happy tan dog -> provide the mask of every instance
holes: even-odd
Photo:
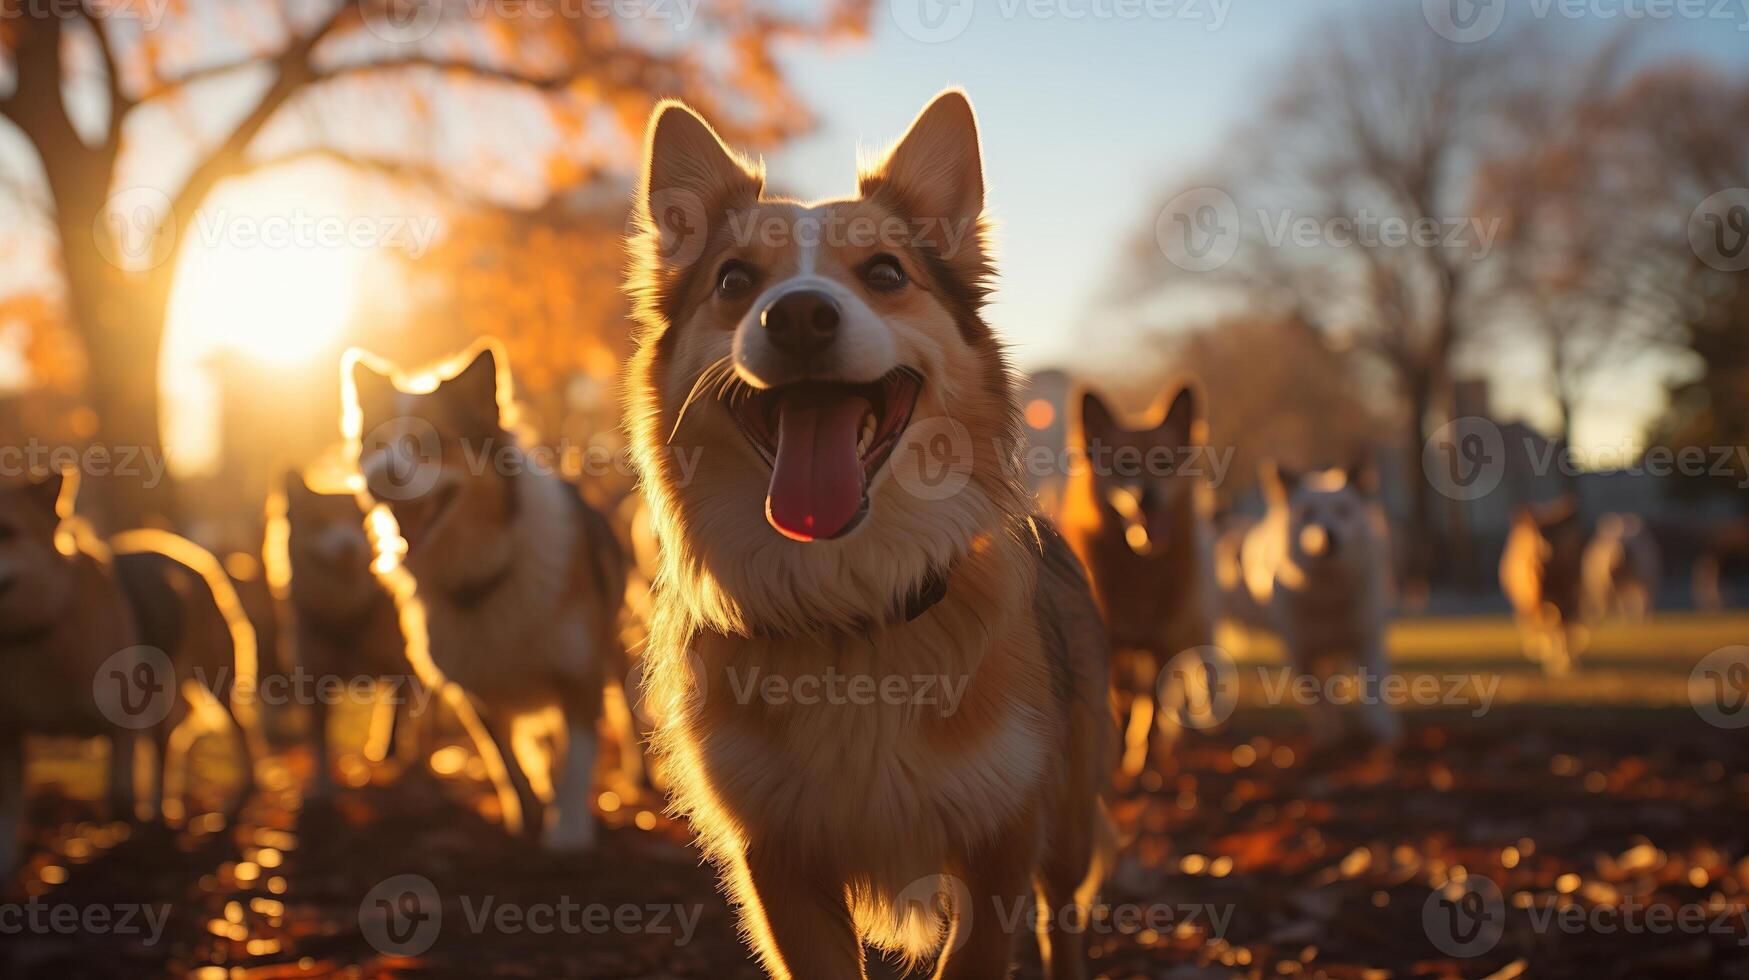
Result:
[[[938,97],[848,199],[808,204],[764,195],[763,176],[684,105],[663,103],[649,126],[633,284],[643,331],[629,374],[630,427],[661,554],[645,677],[676,809],[687,815],[742,913],[745,932],[772,977],[820,980],[865,977],[864,944],[921,964],[937,958],[936,977],[1006,977],[1027,894],[1038,887],[1050,977],[1085,977],[1082,931],[1056,928],[1092,899],[1106,864],[1107,825],[1100,802],[1111,736],[1106,639],[1082,569],[1053,528],[1035,516],[1010,464],[989,447],[1016,444],[1019,415],[1009,365],[980,312],[992,273],[982,218],[984,189],[975,119],[965,95],[953,90]]]

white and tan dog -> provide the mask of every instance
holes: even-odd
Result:
[[[1050,925],[1041,935],[1052,978],[1085,977],[1082,930],[1056,928],[1086,905],[1103,874],[1101,805],[1110,733],[1106,641],[1083,571],[1059,535],[1033,513],[1008,455],[1018,443],[1019,413],[1012,377],[999,342],[980,314],[991,271],[982,218],[984,191],[976,124],[965,95],[949,91],[933,102],[848,199],[809,204],[765,196],[762,175],[684,105],[660,105],[649,128],[633,282],[643,333],[629,373],[630,428],[661,554],[644,682],[661,724],[655,739],[675,796],[742,913],[746,934],[774,978],[850,980],[865,976],[864,943],[920,963],[939,956],[936,976],[984,980],[1007,976],[1024,903],[1036,884]]]
[[[392,369],[360,351],[347,356],[345,424],[369,493],[392,513],[406,550],[399,562],[412,577],[412,594],[397,599],[418,605],[430,668],[462,689],[479,714],[521,807],[524,831],[554,850],[578,850],[594,845],[595,826],[591,805],[604,677],[624,672],[616,626],[627,575],[620,547],[605,519],[583,501],[576,487],[535,464],[506,429],[501,412],[511,401],[508,377],[501,377],[496,348],[489,343],[433,379],[396,381]],[[543,803],[526,767],[537,753],[517,751],[516,722],[556,706],[564,718],[565,744],[552,781],[555,813],[548,827]]]
[[[1393,592],[1388,531],[1383,512],[1371,490],[1371,476],[1364,464],[1300,475],[1267,463],[1260,476],[1268,506],[1267,516],[1247,533],[1242,553],[1246,583],[1255,601],[1267,609],[1295,672],[1316,679],[1326,693],[1307,706],[1315,743],[1325,747],[1338,742],[1355,719],[1371,739],[1388,745],[1400,739],[1401,721],[1378,695],[1353,698],[1358,713],[1344,711],[1329,695],[1331,679],[1346,674],[1378,683],[1388,668],[1385,638]]]

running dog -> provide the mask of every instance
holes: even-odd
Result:
[[[1189,462],[1208,439],[1197,389],[1188,384],[1177,387],[1137,427],[1126,426],[1092,390],[1082,394],[1079,424],[1071,432],[1071,451],[1077,462],[1064,491],[1063,534],[1087,568],[1117,650],[1116,689],[1129,703],[1122,772],[1132,778],[1142,771],[1151,742],[1166,742],[1183,721],[1192,721],[1205,702],[1180,686],[1160,683],[1163,668],[1179,653],[1213,645],[1216,611],[1211,520],[1213,497],[1207,475]],[[1165,700],[1156,719],[1156,698]]]
[[[937,966],[937,977],[989,980],[1009,974],[1020,909],[1036,885],[1048,975],[1059,980],[1085,977],[1084,914],[1109,862],[1110,830],[1100,804],[1111,734],[1107,642],[1084,572],[1058,532],[1034,514],[1010,454],[1021,429],[1013,373],[981,310],[992,277],[977,126],[967,97],[953,90],[936,98],[848,198],[808,204],[765,194],[762,174],[683,104],[660,104],[648,128],[631,283],[642,331],[627,377],[629,428],[660,556],[644,677],[676,811],[687,816],[741,914],[746,935],[772,977],[805,980],[864,978],[864,945]]]
[[[1364,463],[1301,475],[1271,463],[1264,466],[1260,476],[1268,508],[1265,518],[1247,533],[1242,558],[1247,585],[1255,601],[1268,609],[1295,672],[1316,679],[1328,694],[1330,679],[1349,673],[1382,680],[1388,667],[1385,636],[1393,591],[1387,523],[1374,495],[1371,471]],[[1401,737],[1401,723],[1389,705],[1376,696],[1356,698],[1358,715],[1340,711],[1327,695],[1308,706],[1314,741],[1321,748],[1341,741],[1349,724],[1357,719],[1364,734],[1377,743],[1392,745]]]
[[[407,600],[419,606],[431,668],[462,689],[476,709],[515,793],[525,833],[557,851],[591,848],[596,832],[591,803],[604,675],[624,668],[616,625],[627,582],[622,550],[604,517],[585,503],[576,487],[535,464],[509,433],[501,414],[512,398],[494,347],[488,343],[433,385],[397,380],[389,366],[362,351],[348,354],[344,371],[346,431],[370,497],[388,508],[398,529],[398,541],[377,541],[378,552],[404,542],[402,565],[413,581]],[[543,804],[512,738],[515,721],[556,706],[565,720],[564,752],[553,774],[554,820],[547,828]]]
[[[1529,659],[1541,663],[1547,674],[1560,675],[1574,668],[1588,643],[1589,633],[1582,621],[1582,555],[1586,537],[1575,499],[1568,497],[1541,506],[1520,508],[1515,514],[1499,567],[1500,586],[1513,607],[1524,651]]]

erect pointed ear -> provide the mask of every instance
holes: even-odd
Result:
[[[1261,465],[1259,471],[1259,480],[1266,500],[1272,504],[1286,504],[1301,480],[1300,474],[1283,466],[1274,460],[1265,460]]]
[[[976,119],[970,102],[963,92],[953,88],[938,95],[916,118],[904,136],[891,149],[878,169],[862,180],[865,197],[877,190],[893,195],[899,207],[912,219],[930,219],[949,222],[950,227],[963,228],[976,221],[983,212],[985,191]]]
[[[1125,431],[1099,395],[1090,388],[1083,392],[1080,404],[1079,423],[1085,445],[1090,445],[1097,441],[1110,442],[1114,434]]]
[[[731,208],[753,204],[764,188],[760,169],[727,147],[705,120],[679,101],[664,101],[654,109],[646,135],[643,172],[637,202],[641,228],[653,243],[657,262],[685,265],[701,254],[710,224]]]
[[[356,408],[359,428],[352,436],[367,432],[382,421],[394,414],[394,403],[399,393],[390,375],[374,367],[362,352],[354,350],[347,353],[342,360],[349,385],[349,395],[342,393],[349,403],[343,406],[343,420],[347,409]]]
[[[1167,437],[1170,445],[1181,447],[1199,445],[1206,440],[1206,426],[1203,422],[1200,391],[1194,383],[1186,383],[1173,395],[1161,423],[1155,429]]]
[[[492,345],[481,348],[467,365],[440,384],[439,391],[443,398],[472,412],[479,413],[495,425],[499,418],[499,369],[497,355]]]
[[[57,470],[40,476],[34,475],[29,479],[28,488],[32,500],[43,510],[55,518],[63,518],[71,515],[77,490],[77,478],[66,471]]]

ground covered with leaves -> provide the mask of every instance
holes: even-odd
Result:
[[[1749,738],[1708,725],[1688,708],[1513,706],[1474,719],[1467,710],[1412,711],[1407,739],[1394,758],[1360,751],[1313,758],[1291,712],[1243,708],[1220,731],[1190,735],[1172,758],[1119,791],[1113,810],[1125,837],[1121,862],[1090,928],[1098,974],[1113,980],[1241,976],[1420,977],[1749,977]],[[0,976],[27,978],[172,976],[258,978],[319,976],[757,978],[709,872],[653,801],[605,794],[605,839],[592,856],[557,859],[504,836],[492,820],[494,803],[468,765],[447,776],[379,770],[320,807],[298,798],[310,760],[294,750],[264,766],[266,788],[233,820],[199,816],[176,830],[99,822],[77,780],[37,779],[28,865],[8,883],[0,925]],[[1036,953],[1026,950],[1020,977],[1037,978]]]

